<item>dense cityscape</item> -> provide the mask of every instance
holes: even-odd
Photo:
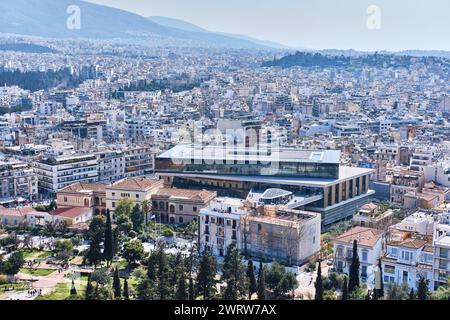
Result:
[[[341,51],[302,51],[264,46],[246,47],[192,45],[169,39],[162,45],[114,39],[93,40],[14,35],[7,31],[0,38],[0,300],[450,300],[450,57],[409,53]]]

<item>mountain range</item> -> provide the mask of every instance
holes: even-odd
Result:
[[[272,49],[285,47],[276,43],[258,40],[242,35],[234,35],[209,31],[184,21],[163,17],[145,17],[119,9],[109,7],[78,0],[0,0],[0,9],[2,16],[0,23],[0,33],[35,36],[47,38],[75,38],[98,39],[129,39],[147,41],[151,39],[157,39],[161,43],[167,42],[176,45],[180,44],[198,46],[219,47]],[[66,22],[71,14],[67,12],[68,7],[74,5],[80,7],[80,29],[69,29]]]

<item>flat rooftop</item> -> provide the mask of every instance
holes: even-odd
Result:
[[[271,176],[258,176],[236,175],[205,174],[193,173],[176,173],[175,175],[181,177],[201,178],[234,181],[241,182],[243,181],[250,182],[276,184],[291,186],[297,185],[300,186],[323,187],[330,186],[339,182],[358,177],[370,174],[375,170],[371,169],[354,167],[340,166],[339,169],[339,178],[335,179],[331,178],[317,178],[279,177],[275,175]],[[167,173],[157,172],[158,175],[165,176],[174,176],[175,173]]]
[[[283,162],[330,164],[334,164],[339,165],[340,159],[340,150],[308,150],[284,148],[271,149],[271,154],[267,154],[268,149],[264,148],[260,149],[250,148],[238,148],[214,146],[194,146],[187,143],[182,145],[178,145],[158,156],[159,159],[201,160],[234,161],[251,161],[272,162],[276,161]]]

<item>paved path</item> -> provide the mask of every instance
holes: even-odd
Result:
[[[63,281],[66,274],[70,272],[70,270],[60,272],[56,271],[45,277],[43,277],[37,281],[32,284],[32,287],[36,289],[42,289],[42,295],[48,294],[49,293],[55,288],[57,284]]]

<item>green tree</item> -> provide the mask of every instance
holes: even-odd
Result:
[[[411,290],[409,294],[409,300],[415,300],[415,295],[414,290],[412,287]]]
[[[104,240],[105,226],[105,217],[98,215],[93,217],[90,223],[88,232],[87,233],[88,238],[90,241],[90,246],[86,256],[87,260],[96,268],[99,263],[102,259],[101,244]]]
[[[103,252],[104,258],[107,262],[107,265],[110,266],[114,256],[114,243],[112,227],[111,217],[109,209],[107,209],[106,214],[106,220],[104,240],[104,250]]]
[[[142,211],[144,215],[145,219],[145,223],[147,226],[148,222],[148,214],[149,214],[151,210],[152,204],[150,200],[145,200],[141,202],[142,210]]]
[[[144,221],[144,215],[140,208],[138,204],[136,204],[133,208],[132,212],[131,213],[131,218],[130,216],[133,225],[133,229],[135,232],[139,232],[142,230],[142,226]]]
[[[116,266],[114,270],[113,282],[114,296],[115,299],[120,299],[121,297],[121,286],[119,274],[118,267]]]
[[[347,277],[345,277],[344,280],[342,288],[342,300],[348,300],[348,288]]]
[[[113,255],[114,255],[120,251],[120,233],[119,228],[115,228],[113,231],[113,251],[112,249]]]
[[[443,285],[441,286],[431,294],[431,299],[434,300],[450,300],[450,287],[448,283],[447,285]]]
[[[287,294],[288,292],[292,290],[297,286],[297,282],[295,276],[291,273],[286,271],[286,270],[283,266],[276,262],[273,262],[270,267],[267,271],[265,269],[265,278],[268,286],[273,292],[276,298],[280,298]]]
[[[93,296],[93,293],[94,289],[91,280],[91,275],[89,275],[87,285],[85,291],[85,300],[92,300]]]
[[[55,252],[57,257],[61,259],[65,259],[69,258],[72,254],[73,252],[74,246],[71,240],[65,239],[63,240],[58,240],[56,243],[54,252]]]
[[[394,283],[390,283],[387,287],[385,295],[386,296],[386,300],[408,300],[409,296],[410,290],[407,284],[403,283],[402,285],[398,285]]]
[[[224,298],[228,300],[236,300],[240,298],[245,295],[247,287],[246,288],[245,268],[242,262],[242,258],[238,249],[237,248],[234,242],[228,247],[224,260],[223,268],[222,281],[226,282],[227,286],[224,294]]]
[[[141,241],[136,239],[125,243],[122,254],[123,256],[127,261],[129,265],[133,264],[144,259],[145,257],[145,253],[143,245]]]
[[[217,273],[217,261],[215,257],[211,253],[207,248],[203,253],[201,259],[198,272],[197,279],[197,288],[198,292],[202,293],[204,299],[206,300],[211,298],[216,292],[216,282],[215,277]]]
[[[156,251],[152,251],[152,252],[149,257],[148,260],[147,277],[152,281],[156,281],[157,277],[157,272],[156,267],[158,258],[158,254]]]
[[[123,291],[123,295],[125,300],[129,300],[130,299],[129,294],[128,280],[126,277],[124,280]]]
[[[73,278],[72,280],[70,294],[72,296],[76,296],[77,294],[77,292]]]
[[[176,300],[187,300],[189,296],[188,289],[186,285],[186,276],[184,271],[180,274],[176,294]]]
[[[257,281],[255,276],[254,267],[252,259],[251,258],[248,262],[246,274],[248,287],[248,295],[249,293],[248,299],[251,300],[253,294],[257,292],[258,288]]]
[[[323,286],[321,270],[321,261],[319,260],[318,264],[316,281],[315,282],[315,300],[323,300],[324,289]]]
[[[258,282],[258,286],[257,295],[259,300],[266,300],[266,291],[265,276],[265,272],[264,267],[262,263],[262,261],[261,260],[259,265]]]
[[[21,251],[17,251],[13,253],[12,253],[8,259],[6,264],[5,273],[10,275],[14,275],[18,273],[21,267],[24,265],[25,261],[23,254]]]
[[[115,209],[115,212],[116,216],[126,216],[130,217],[134,206],[134,202],[131,200],[127,198],[123,198],[125,199],[120,200],[117,205]]]
[[[161,244],[158,250],[158,256],[157,254],[158,259],[157,261],[158,265],[157,282],[157,291],[159,295],[159,300],[165,300],[170,297],[172,287],[171,289],[169,278],[170,269],[168,263],[168,258],[164,250],[164,246]]]
[[[353,251],[352,260],[349,271],[349,282],[348,289],[349,293],[353,292],[357,286],[358,288],[359,286],[359,270],[360,264],[359,260],[358,251],[357,241],[355,240],[354,239],[353,247]]]
[[[417,299],[420,300],[427,300],[428,298],[429,291],[428,286],[429,280],[426,280],[424,276],[420,276],[418,286],[417,295]]]
[[[381,260],[380,258],[378,261],[379,276],[380,288],[377,293],[377,294],[379,297],[383,297],[384,295],[384,289],[383,274]]]
[[[192,278],[193,277],[189,277],[189,300],[195,300],[196,296],[195,295],[195,287],[194,282]]]

